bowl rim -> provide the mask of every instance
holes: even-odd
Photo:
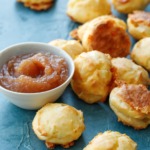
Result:
[[[5,88],[0,85],[0,90],[2,90],[8,93],[16,95],[20,95],[27,96],[36,95],[47,94],[47,93],[55,91],[62,87],[70,81],[74,73],[75,69],[75,67],[74,62],[70,55],[62,49],[55,46],[53,46],[47,43],[41,42],[22,42],[20,43],[14,44],[5,48],[1,50],[0,51],[0,58],[2,54],[2,53],[6,52],[8,49],[19,46],[28,45],[36,45],[40,44],[38,45],[48,46],[54,49],[58,49],[57,50],[62,52],[60,53],[63,53],[69,58],[68,61],[71,65],[74,68],[70,69],[72,70],[69,75],[66,81],[64,82],[60,85],[52,89],[45,91],[33,93],[25,93],[12,91]],[[61,57],[63,57],[62,55]]]

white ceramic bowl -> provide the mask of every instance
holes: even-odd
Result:
[[[60,49],[50,45],[43,43],[30,42],[28,43],[23,43],[15,45],[9,47],[4,49],[5,50],[0,51],[0,68],[1,68],[3,64],[7,62],[11,57],[17,55],[30,53],[47,52],[58,55],[58,56],[62,56],[67,62],[69,70],[69,76],[67,80],[61,85],[51,90],[43,92],[35,93],[24,93],[14,92],[6,89],[1,86],[0,87],[0,92],[12,103],[19,107],[26,109],[31,109],[29,110],[37,109],[41,108],[44,105],[49,102],[53,102],[55,101],[61,96],[65,89],[68,85],[69,84],[74,72],[74,63],[71,57],[64,51]]]

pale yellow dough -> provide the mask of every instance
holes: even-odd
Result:
[[[149,4],[150,0],[112,0],[112,2],[116,10],[119,12],[127,14],[133,12],[135,10],[141,10],[145,9],[145,7]]]
[[[122,134],[118,132],[112,131],[105,131],[104,133],[100,133],[92,139],[92,141],[82,150],[136,150],[137,146],[136,142],[133,141],[130,137],[125,134]]]
[[[139,11],[134,11],[133,14],[129,14],[128,16],[127,23],[129,32],[134,38],[139,40],[140,39],[147,37],[150,37],[150,14],[149,12]]]
[[[59,39],[57,40],[56,40],[49,42],[49,44],[60,48],[67,52],[72,58],[73,59],[75,59],[80,53],[81,55],[81,53],[86,51],[80,43],[79,41],[73,40],[65,40]]]
[[[33,129],[38,138],[46,141],[46,144],[48,148],[54,148],[55,144],[57,144],[61,145],[66,148],[74,144],[73,143],[73,142],[78,139],[81,135],[85,128],[83,114],[82,112],[78,110],[71,106],[65,104],[59,103],[50,103],[46,105],[37,112],[32,123],[33,127]]]
[[[109,100],[110,106],[117,116],[119,121],[123,122],[123,124],[130,126],[131,126],[136,129],[142,129],[147,127],[150,123],[150,92],[142,85],[134,85],[136,84],[126,85],[124,84],[119,87],[113,89],[110,94]]]
[[[131,53],[131,57],[133,60],[134,61],[138,64],[142,66],[150,72],[150,45],[149,47],[150,43],[150,38],[146,38],[142,39],[135,44]]]
[[[67,8],[67,13],[69,17],[73,20],[77,22],[84,23],[93,19],[99,16],[106,15],[111,13],[111,7],[108,1],[109,0],[69,0]]]
[[[74,61],[75,65],[75,72],[71,82],[71,85],[73,90],[77,95],[80,98],[86,102],[91,104],[97,102],[101,101],[101,102],[105,101],[107,96],[108,96],[110,86],[109,86],[111,79],[112,76],[111,71],[111,63],[110,56],[102,53],[98,51],[89,51],[91,52],[86,52],[82,53],[78,56],[76,58]]]
[[[147,86],[150,85],[150,81],[148,72],[142,67],[136,64],[131,60],[126,58],[113,58],[111,62],[112,62],[112,68],[114,69],[112,69],[114,80],[115,81],[121,81],[125,82],[129,84],[143,84]]]
[[[124,21],[120,19],[114,17],[110,15],[105,15],[107,16],[103,16],[93,19],[93,20],[82,25],[77,29],[71,32],[71,36],[74,38],[79,39],[82,43],[83,46],[87,51],[96,50],[100,51],[104,53],[109,54],[113,57],[124,57],[128,55],[130,50],[130,46],[131,44],[129,36],[126,31],[126,25]]]

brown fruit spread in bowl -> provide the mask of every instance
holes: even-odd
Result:
[[[0,71],[0,85],[5,88],[12,91],[24,93],[34,93],[46,91],[50,90],[57,87],[66,81],[68,77],[68,67],[67,63],[65,59],[59,56],[48,53],[29,53],[31,54],[27,54],[15,56],[11,58],[8,62],[3,65]]]

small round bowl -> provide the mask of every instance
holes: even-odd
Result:
[[[6,89],[1,86],[0,87],[0,92],[12,103],[19,107],[32,110],[41,108],[44,105],[49,102],[53,102],[55,101],[61,96],[65,89],[68,85],[69,84],[74,72],[74,63],[71,57],[64,51],[60,49],[50,45],[43,43],[31,42],[27,42],[29,43],[23,43],[15,45],[9,47],[4,49],[5,50],[0,51],[0,68],[1,68],[3,64],[7,62],[12,56],[20,55],[30,53],[36,53],[41,52],[45,53],[49,52],[49,53],[57,55],[62,57],[65,58],[66,61],[68,65],[69,73],[68,79],[62,84],[59,86],[55,88],[44,92],[32,93],[26,93],[14,92]]]

